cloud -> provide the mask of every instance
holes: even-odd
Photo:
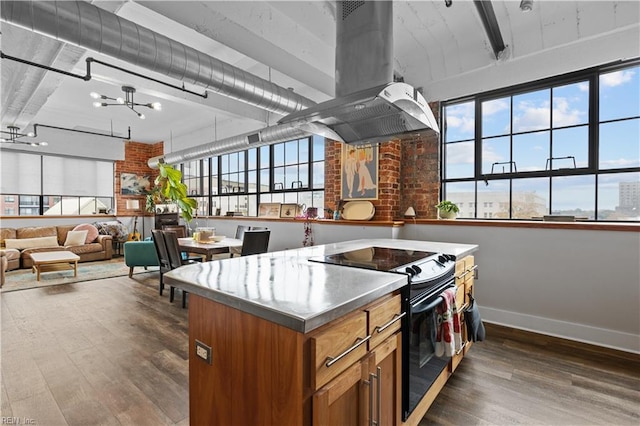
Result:
[[[523,113],[513,118],[513,132],[519,132],[526,131],[549,128],[550,112],[548,102],[543,102],[541,106],[535,106],[529,102],[520,102],[517,106],[517,110]]]
[[[578,86],[579,90],[583,92],[588,92],[589,90],[589,83],[585,82],[582,82],[578,84]]]
[[[473,134],[475,127],[475,122],[474,118],[475,114],[473,102],[469,102],[446,107],[446,113],[447,127],[450,128],[457,129],[462,132]]]
[[[634,167],[638,166],[638,161],[634,159],[630,159],[618,158],[620,159],[602,160],[600,162],[600,168],[615,168],[630,167]]]
[[[499,99],[490,101],[483,102],[482,107],[483,116],[487,116],[492,115],[498,112],[509,109],[509,102],[505,99]]]
[[[447,115],[447,127],[450,128],[459,129],[461,132],[473,134],[475,126],[475,122],[472,115],[471,117],[467,117],[469,116],[459,117]]]
[[[545,101],[539,105],[535,105],[530,102],[520,102],[517,106],[517,110],[522,112],[520,115],[514,116],[514,132],[518,132],[545,129],[550,128],[550,114],[549,103]],[[586,120],[582,119],[588,112],[576,108],[572,109],[570,103],[567,98],[561,97],[554,98],[553,113],[554,127],[563,127],[582,123]]]
[[[570,109],[570,102],[566,99],[568,98],[558,97],[554,99],[554,104],[553,115],[554,127],[560,127],[578,124],[586,121],[582,117],[586,116],[587,112],[577,109]]]
[[[463,142],[461,143],[446,144],[446,160],[448,164],[465,164],[474,163],[474,142]]]
[[[500,154],[495,151],[492,146],[486,145],[488,144],[483,144],[482,157],[483,155],[483,162],[487,162],[491,163],[500,162],[507,160]]]
[[[635,72],[630,70],[623,70],[605,74],[600,75],[600,84],[607,87],[615,87],[626,83],[632,80]]]

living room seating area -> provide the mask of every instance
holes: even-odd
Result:
[[[69,251],[81,257],[79,262],[84,262],[111,259],[113,252],[111,235],[100,235],[98,230],[95,226],[86,223],[77,225],[66,225],[35,227],[9,228],[0,228],[0,247],[7,264],[6,270],[10,270],[22,268],[31,268],[34,264],[29,254],[38,252]]]

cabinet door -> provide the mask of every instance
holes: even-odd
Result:
[[[373,418],[373,424],[382,425],[400,425],[401,421],[400,417],[401,411],[401,381],[402,377],[401,342],[401,333],[397,333],[378,346],[372,351],[373,359],[371,363],[373,367],[370,374],[371,390],[373,393],[372,403],[373,402],[372,412]]]
[[[341,425],[367,425],[369,421],[370,403],[371,393],[369,382],[371,355],[368,355],[352,365],[313,395],[312,408],[312,421],[315,426],[324,425],[328,426]]]

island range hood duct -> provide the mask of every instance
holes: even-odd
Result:
[[[427,102],[420,92],[408,84],[400,82],[393,82],[393,18],[391,1],[338,1],[336,19],[336,98],[285,116],[278,123],[292,125],[306,131],[350,144],[376,143],[396,139],[414,138],[422,132],[432,130],[439,133],[438,124]]]

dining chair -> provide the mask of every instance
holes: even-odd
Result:
[[[242,240],[245,232],[251,229],[251,227],[249,226],[242,225],[238,225],[236,229],[235,238],[235,239]]]
[[[176,232],[177,238],[183,238],[187,237],[187,233],[186,226],[184,225],[163,225],[162,228],[163,231],[171,231]]]
[[[164,237],[161,230],[152,230],[152,237],[156,251],[160,268],[160,272],[159,293],[162,297],[164,287],[163,278],[163,274],[170,271],[172,269],[170,264],[169,257],[166,246],[165,242]]]
[[[176,233],[177,238],[184,238],[188,236],[187,229],[186,225],[163,225],[162,228],[163,231],[172,231]],[[195,255],[191,255],[186,252],[182,252],[181,256],[185,260],[201,261],[201,256]]]
[[[184,259],[181,253],[177,235],[175,231],[167,231],[163,230],[162,233],[165,243],[171,269],[175,269],[181,266],[201,262],[202,258],[194,259]],[[175,286],[170,286],[170,302],[173,302],[175,293]],[[188,292],[183,290],[182,307],[186,308],[186,299]]]
[[[270,230],[249,230],[245,231],[243,241],[241,252],[241,256],[245,256],[249,255],[265,253],[268,251],[268,247],[270,235]]]

